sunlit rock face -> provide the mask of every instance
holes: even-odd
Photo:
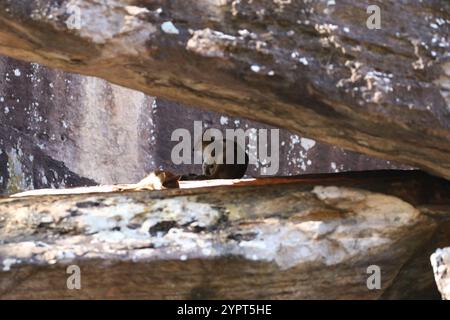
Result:
[[[1,140],[1,149],[4,154],[2,162],[14,163],[3,170],[7,175],[3,176],[4,188],[14,191],[44,186],[64,187],[86,183],[84,178],[88,178],[97,183],[131,182],[141,178],[152,168],[152,156],[149,135],[152,124],[151,117],[151,107],[153,99],[141,93],[125,89],[95,78],[83,77],[45,68],[35,64],[26,63],[3,58],[0,68],[5,77],[1,81],[0,97]],[[62,174],[49,179],[44,172],[36,172],[34,168],[42,162],[41,155],[60,162],[64,167]],[[79,180],[69,182],[66,177],[72,174],[79,176]],[[49,167],[46,171],[55,169]]]
[[[80,188],[77,192],[59,197],[43,194],[32,196],[0,199],[0,298],[5,299],[95,298],[100,299],[335,299],[427,299],[438,297],[429,258],[439,243],[448,243],[448,225],[443,218],[449,211],[449,201],[438,194],[450,191],[450,182],[418,172],[397,171],[383,174],[338,174],[328,178],[292,179],[272,179],[272,184],[263,185],[253,179],[238,187],[233,185],[187,190],[172,190],[160,192],[96,192],[103,187]],[[82,290],[67,290],[66,267],[76,265],[82,270]],[[440,250],[433,256],[436,280],[446,281],[447,254]],[[383,190],[379,194],[369,189]],[[443,281],[439,289],[447,287]]]
[[[0,191],[7,193],[37,188],[59,188],[97,184],[131,183],[139,180],[152,170],[163,168],[179,173],[199,173],[202,166],[191,164],[174,165],[170,153],[178,141],[171,141],[172,132],[179,128],[185,128],[192,132],[194,121],[202,121],[203,128],[236,129],[276,129],[266,125],[161,100],[156,100],[139,92],[121,87],[96,78],[77,75],[3,57],[0,61],[0,108]],[[293,134],[285,130],[279,130],[279,169],[276,175],[293,175],[309,173],[348,171],[402,167],[395,164],[344,150]],[[248,169],[247,176],[260,176],[263,163],[259,162]]]

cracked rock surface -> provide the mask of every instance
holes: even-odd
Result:
[[[404,281],[398,275],[401,270],[407,269],[409,260],[420,251],[437,228],[435,206],[439,206],[440,220],[450,213],[448,201],[435,195],[419,197],[421,203],[409,200],[405,191],[411,192],[418,179],[430,191],[434,184],[448,183],[414,173],[401,173],[397,176],[376,176],[368,181],[362,176],[320,176],[307,179],[268,180],[240,185],[191,189],[174,189],[161,191],[27,196],[0,200],[0,298],[37,297],[175,298],[378,298],[387,290]],[[81,267],[83,278],[83,289],[76,293],[65,289],[65,268],[73,263]],[[373,291],[367,288],[367,268],[372,265],[379,266],[382,272],[382,289]],[[415,272],[416,279],[425,279],[425,286],[433,284],[430,270]],[[421,288],[410,286],[402,295],[412,294]],[[416,194],[425,195],[420,189],[415,189]],[[376,188],[383,188],[385,193],[378,192]]]

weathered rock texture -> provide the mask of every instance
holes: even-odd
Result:
[[[442,299],[446,300],[450,300],[450,248],[446,248],[442,249],[438,249],[431,257],[431,261],[437,286],[442,296]]]
[[[404,2],[389,0],[377,3],[381,9],[381,30],[366,29],[368,0],[359,1],[247,0],[204,0],[132,1],[116,0],[0,1],[0,53],[70,71],[101,77],[148,94],[185,104],[260,121],[349,149],[417,166],[444,177],[450,177],[449,85],[450,73],[449,40],[450,2],[443,0],[419,0]],[[70,30],[66,22],[77,18],[70,13],[80,12],[80,28]]]
[[[70,171],[76,173],[80,177],[88,178],[98,183],[136,182],[152,169],[152,148],[150,142],[152,126],[152,103],[154,99],[146,96],[142,93],[117,86],[96,78],[84,77],[46,68],[38,65],[2,58],[0,68],[5,78],[0,81],[0,120],[2,124],[0,139],[0,147],[8,159],[20,153],[17,157],[19,166],[9,169],[9,177],[17,176],[17,167],[22,171],[32,170],[41,163],[40,159],[30,148],[55,160],[63,163]],[[44,172],[35,174],[35,179],[31,178],[18,187],[28,189],[53,186],[58,187],[82,185],[82,180],[71,183],[62,175],[52,178],[44,177]],[[6,184],[8,192],[15,189],[17,184],[10,180]]]
[[[263,298],[340,298],[381,298],[389,289],[401,297],[417,297],[434,286],[431,270],[415,273],[414,278],[420,285],[403,286],[410,279],[402,271],[409,270],[410,261],[431,239],[437,229],[437,216],[441,222],[449,218],[450,204],[447,196],[450,186],[447,181],[429,177],[421,172],[378,172],[371,174],[339,174],[331,176],[308,176],[301,178],[265,179],[239,185],[221,187],[140,192],[10,198],[0,199],[0,297],[5,299],[22,298]],[[81,290],[68,290],[66,267],[75,264],[81,268]],[[381,269],[381,290],[369,290],[367,286],[367,268],[373,264]]]
[[[77,75],[51,69],[32,63],[1,57],[0,66],[0,112],[0,192],[9,193],[38,188],[60,188],[96,184],[134,183],[143,178],[148,172],[162,168],[179,173],[201,173],[200,165],[174,165],[171,160],[171,151],[177,142],[171,142],[171,134],[175,129],[186,128],[192,132],[194,120],[202,121],[205,126],[218,128],[269,129],[273,127],[255,122],[182,106],[178,104],[146,96],[142,93],[111,84],[101,79]],[[280,130],[280,159],[278,175],[392,168],[405,168],[397,164],[344,150],[301,137],[285,130]],[[246,173],[250,176],[260,176],[260,166],[252,165]]]

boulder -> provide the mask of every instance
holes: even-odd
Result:
[[[396,160],[444,177],[450,177],[449,84],[450,74],[449,35],[450,5],[447,1],[418,0],[409,2],[387,1],[380,3],[380,29],[369,29],[367,22],[371,19],[370,0],[357,1],[249,0],[236,1],[182,0],[129,2],[124,0],[86,1],[45,1],[26,0],[0,2],[0,54],[35,62],[68,71],[101,77],[115,83],[175,102],[259,121],[311,138],[389,160]]]
[[[438,222],[449,217],[450,203],[439,195],[439,190],[448,192],[450,186],[447,181],[431,177],[419,172],[376,172],[372,174],[340,174],[238,181],[226,186],[192,186],[188,181],[178,189],[144,192],[99,192],[97,187],[62,195],[28,195],[0,199],[0,295],[2,299],[32,298],[191,299],[378,299],[389,293],[405,299],[418,296],[435,297],[429,288],[434,286],[430,271],[411,267],[412,258],[423,251],[438,230]],[[70,286],[73,270],[78,270],[80,290]],[[412,277],[424,286],[409,285],[405,291],[402,284]]]

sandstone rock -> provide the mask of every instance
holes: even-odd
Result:
[[[446,300],[450,300],[450,248],[445,248],[443,249],[438,249],[431,257],[431,263],[433,267],[434,275],[436,282],[438,288],[442,296],[442,299]]]
[[[407,4],[390,1],[381,3],[382,30],[370,30],[366,28],[368,0],[331,2],[321,1],[217,1],[177,0],[149,2],[143,1],[131,6],[129,1],[113,0],[99,1],[41,1],[25,0],[0,2],[0,53],[74,72],[97,76],[148,94],[189,105],[256,120],[287,129],[305,136],[360,152],[417,166],[444,177],[450,177],[449,93],[449,3],[445,1],[411,1]],[[77,6],[80,17],[73,17],[67,6]],[[79,18],[80,24],[67,24],[74,18]]]
[[[0,297],[4,299],[23,298],[205,298],[267,299],[272,298],[303,299],[332,298],[377,299],[398,279],[400,270],[407,269],[410,258],[422,248],[436,229],[436,221],[430,213],[439,205],[441,214],[448,217],[450,210],[449,200],[440,198],[434,187],[440,185],[442,191],[450,188],[448,182],[413,172],[386,173],[383,177],[380,172],[370,178],[355,174],[284,179],[264,179],[233,186],[141,192],[36,196],[0,199]],[[68,290],[66,267],[77,264],[81,271],[81,290]],[[380,289],[367,287],[372,268],[380,270]],[[416,273],[414,278],[422,279],[426,274]],[[401,298],[412,293],[399,291]],[[413,193],[415,201],[407,200]]]

